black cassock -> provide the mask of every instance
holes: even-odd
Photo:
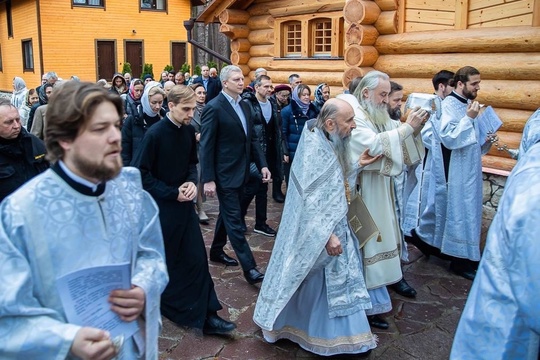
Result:
[[[209,271],[206,251],[193,201],[177,202],[178,187],[185,182],[197,183],[197,161],[195,130],[191,125],[177,126],[166,116],[148,130],[131,165],[138,167],[141,172],[144,189],[150,193],[159,207],[159,213],[165,248],[166,262],[170,280],[161,297],[161,313],[177,324],[191,327],[202,328],[207,314],[218,311],[222,308],[217,298]]]

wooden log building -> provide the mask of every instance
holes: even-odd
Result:
[[[431,78],[437,72],[443,69],[454,71],[468,64],[480,69],[482,81],[478,99],[481,103],[493,106],[505,124],[499,132],[500,143],[512,148],[518,148],[524,124],[533,111],[540,107],[540,0],[212,0],[197,19],[207,23],[220,21],[221,31],[231,39],[231,61],[242,68],[244,75],[253,78],[254,70],[259,67],[265,67],[275,83],[287,83],[290,73],[298,73],[313,90],[318,83],[325,82],[330,85],[332,96],[341,93],[351,79],[374,69],[385,72],[394,80],[404,86],[405,95],[412,92],[433,93]],[[489,154],[483,158],[484,172],[507,175],[515,163],[508,154],[493,147]]]

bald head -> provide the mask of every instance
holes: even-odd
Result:
[[[355,128],[354,115],[354,111],[351,105],[342,99],[332,98],[325,102],[317,119],[317,127],[325,131],[330,134],[336,132],[342,138],[350,137],[351,131]]]
[[[166,81],[163,86],[165,93],[167,97],[169,92],[175,84],[173,81]]]

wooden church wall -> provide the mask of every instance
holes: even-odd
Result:
[[[504,123],[498,133],[500,145],[506,144],[510,148],[518,148],[524,124],[533,111],[540,107],[540,44],[540,30],[538,18],[540,11],[540,1],[536,0],[406,0],[397,2],[398,30],[395,34],[380,34],[374,45],[380,55],[373,67],[387,73],[395,81],[403,85],[406,94],[413,92],[433,92],[431,77],[437,72],[443,69],[454,71],[465,65],[475,66],[480,72],[482,80],[477,100],[484,104],[493,106]],[[506,153],[493,147],[483,161],[484,167],[499,170],[510,171],[516,162]]]
[[[524,124],[528,118],[540,105],[540,0],[254,0],[243,10],[226,8],[218,14],[222,32],[231,38],[231,61],[240,67],[246,77],[253,78],[255,68],[263,67],[267,69],[274,83],[287,83],[290,73],[299,73],[305,83],[313,87],[324,81],[330,85],[332,96],[342,92],[353,78],[375,69],[388,73],[392,79],[403,85],[406,95],[412,92],[432,93],[431,77],[442,69],[454,71],[463,66],[470,65],[480,69],[482,81],[478,99],[481,103],[493,106],[505,124],[499,132],[500,143],[512,148],[518,147]],[[282,50],[284,41],[281,37],[281,26],[291,19],[299,21],[304,25],[314,18],[322,16],[331,18],[337,32],[333,35],[342,48],[330,58],[315,59],[303,50],[301,58],[284,58]],[[515,163],[505,152],[498,151],[493,147],[488,156],[484,157],[484,166],[498,170],[510,171]],[[302,48],[306,49],[307,35],[302,33]]]

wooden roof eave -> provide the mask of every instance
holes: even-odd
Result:
[[[213,22],[217,22],[217,19],[221,13],[225,10],[229,8],[241,9],[244,10],[248,8],[255,0],[215,0],[211,1],[195,21],[199,22],[203,22],[207,24]]]
[[[213,22],[215,22],[220,13],[228,8],[238,0],[213,0],[203,11],[196,20],[198,22],[203,22],[206,24]]]

